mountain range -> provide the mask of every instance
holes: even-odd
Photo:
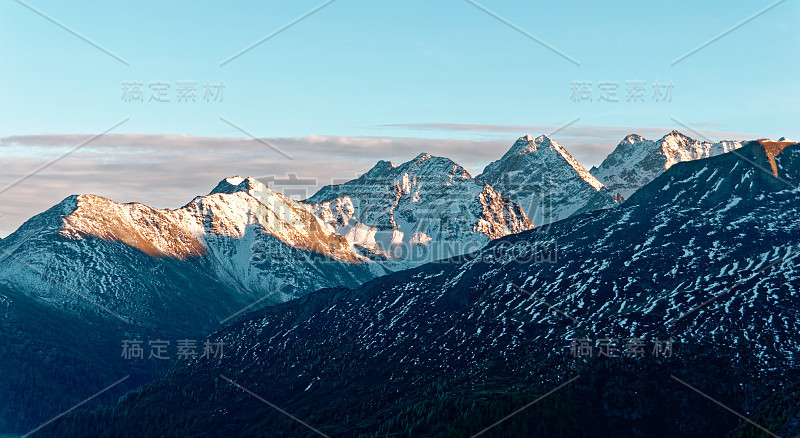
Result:
[[[76,399],[69,392],[105,377],[134,375],[125,391],[159,376],[169,364],[132,364],[117,358],[119,340],[132,336],[176,338],[208,334],[231,347],[223,361],[189,361],[176,364],[165,378],[127,395],[118,407],[81,413],[54,424],[47,434],[125,436],[124,428],[145,420],[148,435],[215,435],[209,429],[246,437],[272,430],[298,434],[303,429],[241,391],[231,380],[293,412],[306,414],[332,435],[373,436],[431,429],[431,434],[475,433],[481,419],[554,386],[572,371],[605,381],[617,404],[596,393],[584,401],[566,394],[558,413],[594,412],[609,436],[629,428],[657,431],[680,421],[668,404],[645,397],[634,415],[619,403],[630,395],[607,382],[609,365],[599,360],[577,361],[564,356],[571,337],[678,337],[686,357],[618,366],[651,378],[659,366],[688,379],[686,368],[718,361],[720,350],[736,354],[733,373],[747,383],[744,393],[726,393],[730,402],[747,408],[768,397],[774,382],[791,378],[798,339],[791,329],[799,311],[795,301],[797,227],[798,150],[787,142],[698,142],[674,131],[656,142],[628,135],[600,166],[588,171],[551,138],[525,136],[475,178],[452,160],[423,154],[400,166],[382,160],[356,180],[324,188],[303,203],[288,199],[253,178],[227,177],[211,192],[176,210],[159,210],[140,204],[121,204],[93,195],[72,196],[32,219],[0,243],[0,334],[13,343],[14,364],[0,359],[2,393],[34,395],[5,400],[0,431],[34,427]],[[110,365],[91,377],[82,374],[53,389],[37,383],[55,376],[64,360],[73,372],[97,362]],[[450,401],[472,413],[441,429]],[[727,431],[736,427],[735,419],[717,424],[696,417],[689,423]],[[71,328],[48,338],[43,335],[42,321]],[[50,406],[33,406],[36,394],[56,393]],[[96,345],[80,345],[82,332],[98,332]],[[725,292],[733,286],[761,291],[750,296]],[[719,295],[710,307],[695,311],[691,308]],[[597,392],[597,387],[576,379],[576,386]],[[654,426],[644,424],[664,413]],[[703,378],[720,378],[709,370]],[[418,412],[431,412],[422,422]]]
[[[800,285],[800,202],[800,146],[750,142],[735,153],[677,164],[633,194],[622,206],[581,215],[551,224],[546,233],[533,229],[494,240],[477,254],[431,263],[383,276],[355,288],[324,288],[297,300],[251,312],[208,338],[229,345],[229,354],[217,361],[196,359],[177,364],[164,379],[127,394],[116,406],[71,415],[46,431],[54,436],[73,436],[78,432],[97,436],[218,436],[305,436],[311,426],[325,436],[471,436],[485,431],[486,436],[723,436],[750,436],[754,429],[691,389],[696,389],[738,412],[777,412],[784,417],[763,417],[788,437],[800,432],[798,425],[786,419],[800,417],[800,404],[786,405],[797,393],[785,387],[800,380],[797,289]],[[608,356],[598,355],[603,339],[641,339],[641,355],[625,356],[625,346]],[[575,340],[600,341],[591,357],[572,355]],[[555,241],[558,262],[536,263],[535,252]],[[496,421],[556,389],[565,388],[494,428]],[[657,341],[671,341],[669,353],[654,350]],[[274,406],[304,422],[293,421]]]

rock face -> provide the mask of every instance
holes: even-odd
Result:
[[[518,139],[510,149],[500,160],[490,163],[476,179],[486,182],[519,204],[537,226],[557,221],[584,211],[614,206],[618,203],[613,194],[599,181],[573,158],[561,145],[544,135],[534,138],[529,135]]]
[[[627,199],[634,192],[677,163],[695,160],[725,153],[740,148],[742,144],[736,141],[722,141],[717,143],[695,140],[677,131],[673,131],[656,141],[646,139],[638,134],[631,134],[624,138],[610,155],[603,161],[599,167],[593,167],[590,172],[601,182],[611,190],[620,194]]]
[[[221,361],[195,359],[174,368],[166,378],[123,399],[116,407],[66,417],[45,431],[49,436],[73,436],[79,431],[95,436],[211,436],[223,429],[228,436],[297,435],[310,432],[260,401],[266,399],[331,436],[386,435],[473,436],[514,411],[520,415],[492,430],[495,436],[567,436],[590,437],[645,436],[723,436],[742,422],[685,386],[690,384],[736,412],[748,412],[767,396],[774,403],[757,412],[773,412],[773,419],[761,423],[775,431],[797,430],[796,393],[784,399],[775,396],[800,377],[800,340],[795,322],[800,318],[800,207],[800,145],[776,147],[752,141],[734,153],[676,164],[635,193],[623,205],[553,223],[548,233],[524,232],[493,241],[477,255],[444,263],[433,263],[378,278],[353,289],[322,289],[297,300],[254,312],[209,337],[231,347]],[[557,242],[557,256],[538,264],[532,254],[549,241]],[[572,342],[584,339],[592,345],[589,355],[578,351]],[[160,421],[177,407],[183,409],[168,421]],[[770,170],[770,161],[776,162],[777,178]],[[549,399],[532,407],[546,393]]]
[[[382,160],[361,177],[343,184],[326,186],[306,201],[331,230],[375,254],[383,257],[392,268],[415,266],[425,262],[478,250],[490,240],[533,228],[532,224],[519,206],[488,185],[479,183],[461,166],[449,159],[422,153],[412,160],[398,166]]]

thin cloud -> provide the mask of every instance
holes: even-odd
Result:
[[[374,128],[385,129],[403,129],[417,131],[464,132],[481,133],[505,133],[532,134],[536,136],[557,130],[558,125],[518,125],[484,124],[442,123],[405,123],[403,124],[394,124],[378,125]],[[643,127],[620,126],[605,126],[574,124],[560,131],[555,137],[562,137],[566,138],[575,137],[585,137],[605,140],[615,145],[628,134],[636,133],[647,138],[659,138],[674,129],[681,130],[680,126]],[[702,121],[691,124],[700,128],[704,128],[704,135],[719,140],[738,140],[756,138],[764,135],[748,132],[719,130],[721,124],[713,122]]]

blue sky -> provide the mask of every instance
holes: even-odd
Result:
[[[196,184],[202,188],[232,172],[312,172],[338,159],[337,172],[349,175],[366,169],[376,156],[406,161],[422,151],[407,149],[422,142],[430,152],[445,150],[475,173],[490,160],[500,157],[519,135],[547,133],[573,121],[555,137],[587,167],[598,163],[627,132],[650,132],[654,138],[676,128],[692,136],[675,119],[712,139],[799,136],[800,82],[795,78],[798,67],[800,1],[786,0],[731,31],[736,26],[773,2],[615,2],[613,6],[591,2],[536,2],[483,0],[478,4],[518,26],[522,33],[466,0],[389,2],[337,0],[222,66],[223,61],[320,5],[320,1],[264,2],[67,2],[6,0],[0,3],[0,80],[0,156],[8,174],[25,175],[27,168],[73,147],[71,134],[97,134],[126,119],[113,133],[247,139],[245,131],[278,144],[285,138],[299,155],[290,161],[265,148],[215,169],[213,159]],[[56,192],[29,208],[37,212],[59,201],[61,194],[78,190],[103,191],[79,182],[81,176],[105,181],[109,173],[68,168],[91,155],[99,164],[119,161],[120,149],[101,140],[49,169],[30,185],[50,179]],[[190,199],[189,188],[169,195],[151,193],[139,169],[128,176],[119,162],[113,177],[139,187],[124,195],[159,205]],[[141,81],[144,102],[126,101],[122,98],[124,81]],[[8,141],[9,136],[63,136],[63,145]],[[195,102],[177,102],[178,81],[196,81]],[[168,82],[167,102],[149,101],[151,82]],[[224,82],[222,101],[204,101],[204,85]],[[643,101],[627,102],[628,81],[644,81]],[[120,61],[26,7],[33,7],[125,61]],[[618,102],[599,101],[601,82],[616,83]],[[672,100],[653,99],[655,82],[672,84]],[[591,98],[577,101],[572,91],[575,80],[590,84]],[[303,148],[301,138],[334,138],[329,148]],[[185,172],[178,154],[171,163],[157,162],[164,171]],[[729,29],[729,33],[672,66],[675,60]],[[437,140],[474,142],[461,147],[438,145]],[[346,138],[366,137],[375,141],[349,145]],[[19,224],[7,216],[0,233]],[[394,141],[411,138],[403,143],[406,148],[398,151]],[[256,171],[246,166],[264,160]],[[470,151],[467,146],[491,150]]]
[[[690,122],[717,123],[720,130],[750,131],[767,135],[797,134],[799,83],[796,79],[800,38],[794,26],[800,16],[800,3],[787,0],[673,67],[672,61],[771,3],[678,2],[667,5],[648,2],[616,2],[614,7],[594,2],[515,2],[483,1],[483,5],[577,60],[578,67],[463,0],[386,2],[338,0],[220,68],[220,62],[321,3],[317,1],[263,2],[259,5],[212,2],[85,2],[81,4],[39,0],[27,2],[128,61],[128,67],[12,0],[1,2],[3,106],[1,135],[99,132],[126,116],[132,118],[120,131],[220,136],[241,134],[217,119],[221,113],[241,126],[265,136],[330,135],[408,135],[420,132],[378,126],[411,123],[474,123],[498,125],[561,125],[580,115],[583,125],[672,126],[671,116]],[[121,83],[127,80],[170,82],[172,92],[179,80],[224,81],[223,102],[170,103],[121,101]],[[572,102],[571,81],[615,81],[644,80],[648,86],[647,102]],[[652,102],[649,89],[656,80],[674,82],[672,102]]]

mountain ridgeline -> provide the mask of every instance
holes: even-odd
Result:
[[[674,378],[710,393],[738,411],[756,411],[789,434],[798,432],[783,418],[787,383],[798,382],[797,336],[800,234],[800,146],[785,142],[698,142],[674,131],[656,142],[629,135],[599,167],[587,172],[561,145],[547,137],[523,137],[475,178],[453,160],[424,154],[400,165],[382,161],[355,181],[324,188],[306,201],[293,201],[252,178],[228,177],[210,192],[173,211],[119,203],[94,195],[73,196],[30,220],[0,243],[0,341],[14,345],[0,363],[0,407],[0,431],[24,433],[125,375],[133,377],[96,400],[107,403],[134,388],[116,404],[69,414],[39,432],[49,436],[299,436],[312,432],[240,388],[244,388],[331,436],[471,436],[565,382],[564,388],[488,432],[486,436],[668,436],[703,436],[751,432]],[[206,338],[226,345],[223,358],[158,362],[121,360],[119,343],[128,338]],[[642,339],[650,342],[647,357],[573,357],[575,339]],[[653,340],[674,340],[673,355],[652,357]]]

